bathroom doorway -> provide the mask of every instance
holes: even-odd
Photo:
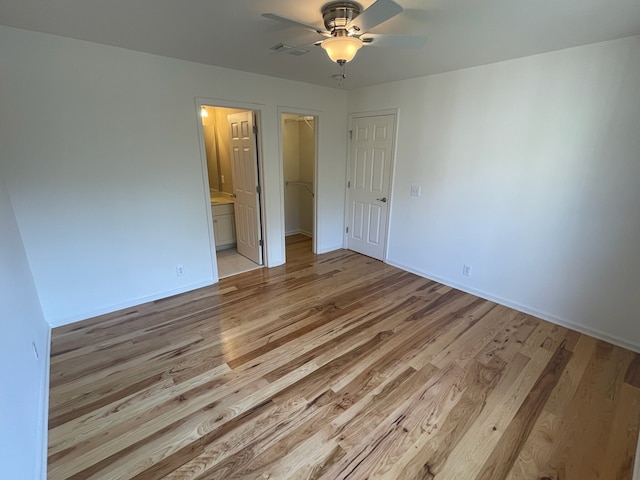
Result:
[[[317,136],[317,117],[313,115],[308,115],[293,113],[281,113],[281,134],[283,165],[284,187],[285,233],[288,243],[296,237],[304,236],[313,240],[309,244],[311,250],[315,251],[316,198],[316,176]]]
[[[218,273],[218,278],[223,278],[262,267],[264,257],[262,235],[260,168],[258,159],[257,123],[258,119],[255,111],[203,105],[200,110],[210,196],[211,215]]]

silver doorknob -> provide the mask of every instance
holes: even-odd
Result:
[[[376,199],[377,201],[381,201],[381,202],[385,203],[387,202],[387,198],[385,197],[384,197],[380,199]]]

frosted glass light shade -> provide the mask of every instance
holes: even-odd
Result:
[[[362,46],[363,42],[359,38],[344,36],[332,37],[325,40],[321,43],[322,48],[326,51],[330,59],[335,62],[343,61],[348,62],[354,58],[357,52]]]

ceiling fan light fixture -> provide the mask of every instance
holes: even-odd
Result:
[[[363,42],[358,38],[347,36],[337,36],[328,38],[321,43],[322,48],[326,51],[329,57],[333,62],[344,63],[351,61],[355,56],[357,52],[362,46]]]

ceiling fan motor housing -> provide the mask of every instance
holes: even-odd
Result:
[[[339,36],[348,35],[346,29],[346,25],[359,15],[362,11],[362,7],[358,3],[351,1],[337,1],[326,4],[322,9],[322,12],[324,24],[327,30],[331,32],[333,36]]]

